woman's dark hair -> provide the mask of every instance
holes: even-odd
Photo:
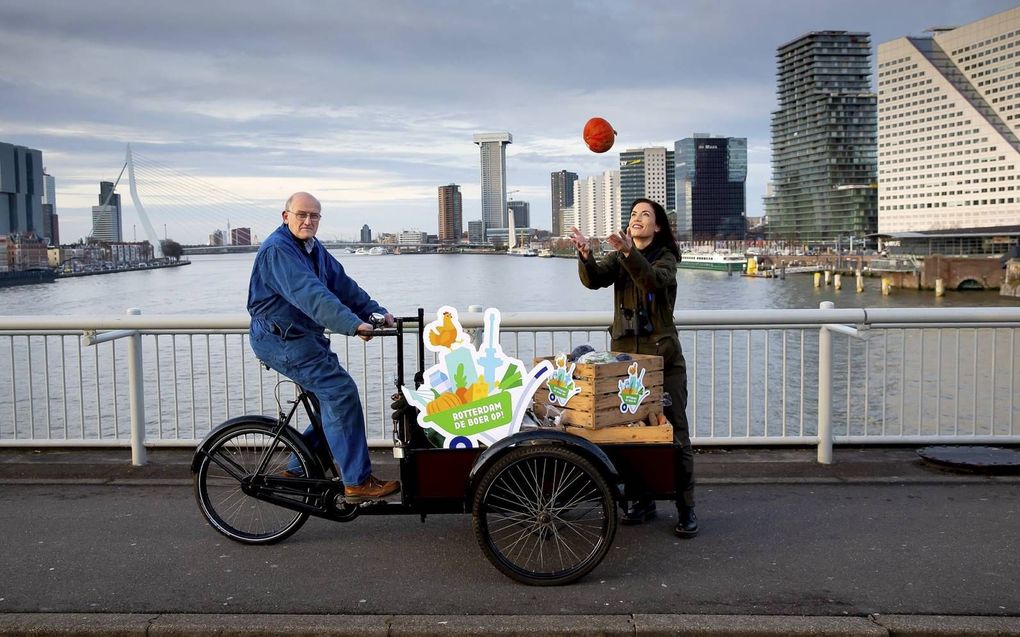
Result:
[[[655,223],[660,229],[654,233],[649,249],[656,250],[662,248],[671,251],[679,260],[680,256],[680,250],[673,234],[671,228],[667,215],[663,206],[656,201],[646,198],[638,198],[631,203],[630,207],[631,213],[637,205],[643,203],[649,204],[653,209],[655,217]]]

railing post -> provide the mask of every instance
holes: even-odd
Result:
[[[473,345],[480,351],[480,350],[484,336],[484,325],[483,327],[470,330],[470,334]],[[472,304],[467,307],[467,312],[478,313],[483,313],[485,309],[483,305]]]
[[[128,339],[128,364],[132,462],[134,466],[146,465],[144,395],[144,389],[141,336],[140,332],[136,330]],[[141,315],[141,309],[131,308],[127,310],[127,315]]]
[[[821,325],[819,332],[818,359],[818,435],[817,462],[824,464],[829,464],[833,463],[832,452],[833,442],[832,438],[831,421],[832,365],[832,334],[826,325]],[[833,302],[825,301],[820,304],[820,309],[829,310],[835,307]]]

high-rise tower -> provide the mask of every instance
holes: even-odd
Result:
[[[578,174],[564,170],[551,173],[551,236],[564,236],[569,230],[570,226],[563,227],[562,218],[562,210],[572,206],[574,202],[573,194],[574,190],[573,186],[578,178]]]
[[[474,134],[473,141],[480,146],[482,219],[486,228],[507,228],[507,211],[506,162],[505,147],[512,142],[512,135],[508,132]]]
[[[459,185],[455,184],[438,187],[438,240],[443,243],[459,243],[463,230],[462,209],[462,196]]]
[[[114,182],[102,181],[100,185],[99,205],[92,207],[93,224],[92,237],[98,241],[113,242],[119,242],[123,241],[122,228],[122,217],[120,195],[114,191],[115,186]]]
[[[833,242],[840,237],[863,236],[877,230],[876,96],[870,85],[870,36],[866,33],[839,31],[821,31],[809,33],[777,48],[779,109],[772,113],[772,157],[774,196],[767,203],[769,238],[813,243]]]

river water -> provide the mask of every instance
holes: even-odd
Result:
[[[512,257],[500,255],[398,255],[375,256],[338,254],[345,269],[366,291],[395,314],[413,314],[417,307],[424,307],[427,312],[446,304],[463,310],[474,304],[510,311],[608,311],[612,309],[612,290],[587,291],[578,281],[576,263],[573,259]],[[140,308],[144,314],[221,313],[244,313],[248,281],[254,253],[192,256],[190,266],[62,279],[53,283],[0,289],[0,315],[70,315],[123,314],[128,307]],[[950,292],[938,299],[933,292],[900,290],[883,297],[878,279],[865,279],[865,292],[856,294],[853,280],[845,276],[842,291],[829,287],[814,288],[812,275],[790,275],[784,280],[745,277],[718,272],[679,269],[677,310],[817,308],[822,301],[833,301],[837,307],[907,307],[1020,306],[1019,299],[998,296],[998,292]]]
[[[837,433],[906,435],[932,433],[979,434],[1020,432],[1020,377],[1016,345],[1020,330],[931,330],[876,330],[864,341],[835,336],[833,418]],[[688,412],[697,436],[812,435],[817,423],[817,329],[781,330],[684,331],[681,336],[691,380]],[[609,311],[612,307],[612,289],[592,291],[580,286],[575,260],[512,257],[503,255],[339,255],[338,259],[361,286],[396,315],[412,315],[422,306],[428,315],[441,305],[496,307],[503,311]],[[42,337],[17,336],[0,345],[0,413],[14,416],[0,419],[0,439],[57,437],[124,437],[128,421],[124,344],[80,348],[74,335],[42,343]],[[279,379],[260,371],[242,337],[161,336],[144,341],[148,435],[197,439],[223,419],[249,412],[275,413],[273,394]],[[63,279],[54,283],[0,289],[0,314],[29,316],[62,315],[123,315],[128,308],[140,308],[144,315],[245,313],[247,286],[254,253],[194,256],[187,266]],[[812,275],[789,275],[785,280],[757,278],[700,270],[678,270],[678,310],[816,308],[825,300],[839,307],[934,307],[1019,306],[1020,301],[990,292],[950,292],[938,299],[929,291],[897,290],[883,297],[878,279],[865,279],[865,292],[857,293],[850,278],[838,292],[831,286],[814,288]],[[371,438],[386,438],[387,419],[383,387],[392,366],[392,352],[379,355],[378,345],[334,336],[334,348],[355,375],[362,389]],[[604,347],[603,333],[506,338],[503,347],[530,366],[533,357],[566,350],[586,340]]]

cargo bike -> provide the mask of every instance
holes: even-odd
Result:
[[[246,544],[273,544],[292,535],[312,516],[348,523],[363,515],[415,514],[423,520],[430,514],[470,513],[477,542],[488,560],[503,574],[528,585],[560,585],[572,582],[592,571],[609,552],[618,526],[618,506],[645,493],[662,500],[673,498],[672,443],[598,443],[551,426],[529,409],[529,422],[515,433],[487,445],[453,448],[437,448],[418,421],[418,410],[397,390],[392,404],[393,452],[398,461],[401,492],[384,500],[354,503],[345,500],[343,483],[325,440],[314,394],[301,390],[293,401],[280,402],[277,419],[255,414],[232,418],[211,431],[197,449],[191,465],[198,508],[212,527],[228,538]],[[423,385],[425,370],[425,315],[420,308],[416,316],[397,317],[393,328],[376,327],[375,337],[396,337],[396,387],[404,386],[405,332],[416,332],[415,388]],[[292,426],[299,407],[306,412],[312,431],[306,436]],[[297,458],[299,472],[287,471],[292,457]]]

